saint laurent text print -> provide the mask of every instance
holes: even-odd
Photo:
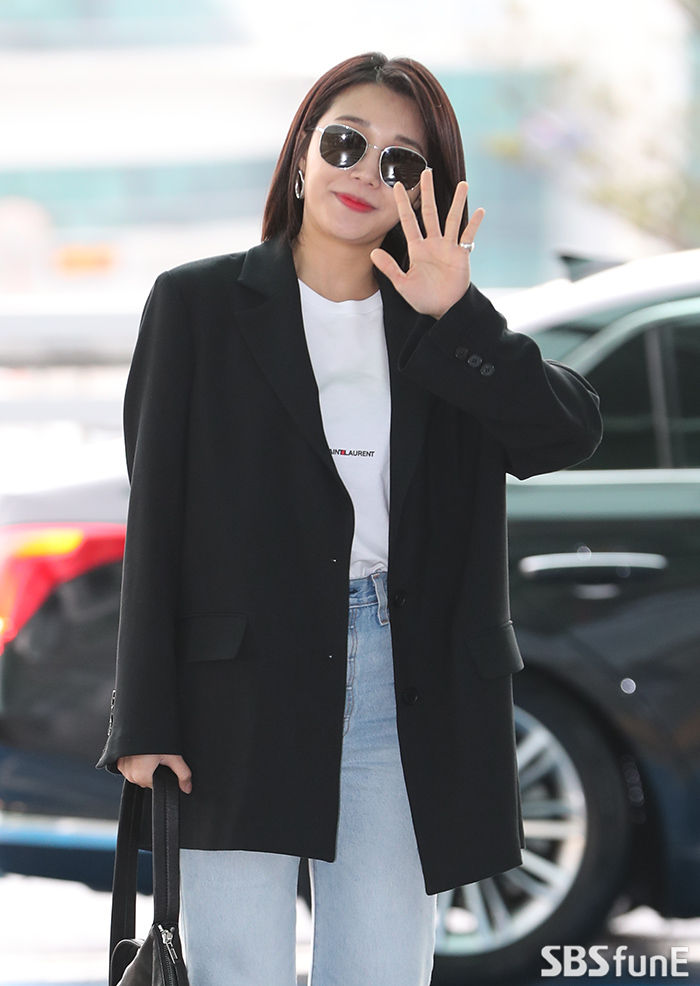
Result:
[[[375,451],[373,450],[363,450],[359,449],[349,450],[344,449],[330,448],[329,450],[332,455],[340,455],[359,456],[374,457]]]

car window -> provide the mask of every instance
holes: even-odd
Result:
[[[659,465],[648,365],[649,354],[644,333],[640,333],[623,344],[585,375],[600,395],[604,426],[604,438],[597,452],[578,468],[614,469],[631,469],[654,468]]]
[[[669,432],[674,466],[697,469],[700,465],[700,317],[678,320],[660,327],[659,331],[664,362],[664,373]]]
[[[585,375],[600,395],[605,437],[594,456],[576,468],[601,469],[627,469],[700,467],[700,389],[696,383],[700,378],[700,316],[694,315],[651,322],[645,330],[629,337],[597,364],[587,370]]]

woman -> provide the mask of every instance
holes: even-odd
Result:
[[[191,981],[205,984],[293,986],[296,883],[300,857],[310,859],[314,912],[312,986],[422,986],[430,981],[437,893],[519,865],[523,837],[514,749],[511,676],[523,666],[508,615],[504,473],[523,477],[572,465],[593,453],[602,432],[596,396],[584,380],[564,365],[543,360],[533,340],[507,331],[502,318],[470,281],[470,254],[484,211],[465,217],[467,190],[458,124],[442,87],[420,63],[373,54],[348,59],[315,83],[294,118],[276,169],[265,211],[262,244],[248,251],[190,262],[160,274],[146,303],[126,391],[124,421],[131,490],[124,561],[116,685],[108,741],[99,764],[149,788],[156,763],[167,763],[180,778],[184,923]]]

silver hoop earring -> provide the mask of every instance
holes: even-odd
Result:
[[[304,176],[300,168],[298,170],[294,185],[294,190],[296,198],[300,200],[304,198]]]

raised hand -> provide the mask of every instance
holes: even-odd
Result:
[[[459,230],[469,186],[465,180],[458,183],[446,220],[444,233],[441,229],[434,193],[432,170],[426,168],[421,175],[421,213],[426,234],[422,235],[418,221],[405,188],[398,181],[394,186],[393,191],[401,224],[407,243],[410,268],[404,273],[388,252],[378,248],[371,252],[370,258],[376,267],[389,278],[395,288],[417,312],[439,318],[464,295],[470,283],[470,250],[460,244],[472,244],[485,212],[482,208],[476,209],[460,239]]]

